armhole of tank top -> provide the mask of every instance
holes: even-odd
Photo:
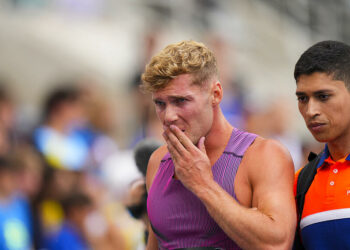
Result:
[[[157,168],[154,175],[149,188],[148,193],[150,193],[153,186],[154,181],[157,177],[159,174],[161,165],[165,163],[168,159],[169,161],[170,156],[168,151],[161,159]]]
[[[240,204],[239,200],[238,200],[235,188],[235,185],[236,177],[240,168],[241,163],[246,152],[251,146],[259,136],[255,134],[250,134],[249,139],[248,137],[249,143],[245,149],[240,162],[237,168],[237,171],[233,185],[233,196],[236,201]]]

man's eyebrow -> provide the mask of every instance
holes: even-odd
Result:
[[[168,97],[172,99],[186,98],[190,98],[192,96],[190,95],[175,95]]]
[[[191,99],[194,97],[191,95],[172,95],[170,96],[169,96],[166,98],[172,100],[184,98],[187,99]],[[152,98],[152,100],[153,102],[158,101],[164,101],[164,99],[160,98]]]
[[[331,93],[334,91],[329,89],[325,89],[323,90],[316,91],[313,93],[317,95],[318,94]]]
[[[162,101],[162,99],[160,98],[152,98],[153,103],[154,102],[158,101]]]
[[[312,92],[313,95],[317,95],[327,93],[332,93],[333,91],[334,90],[326,89],[322,89],[314,92]],[[296,91],[296,94],[297,96],[306,95],[306,93],[301,91]]]

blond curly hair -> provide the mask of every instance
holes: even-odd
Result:
[[[177,76],[183,74],[193,74],[193,83],[201,86],[210,79],[215,76],[218,77],[217,62],[214,53],[202,43],[191,41],[183,41],[178,43],[168,45],[150,60],[149,64],[146,65],[144,73],[142,75],[142,83],[141,88],[147,92],[153,92],[163,88],[173,79]]]

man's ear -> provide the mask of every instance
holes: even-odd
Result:
[[[219,104],[220,104],[221,101],[223,97],[223,91],[221,83],[218,81],[216,81],[212,86],[212,105],[215,106]]]

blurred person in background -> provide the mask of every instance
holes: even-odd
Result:
[[[35,201],[35,210],[38,214],[38,224],[41,229],[42,235],[47,232],[52,232],[57,230],[65,217],[60,202],[61,199],[74,190],[80,190],[80,184],[85,177],[83,171],[87,167],[89,150],[86,139],[77,131],[85,120],[85,115],[81,100],[81,94],[79,89],[72,83],[69,84],[62,84],[51,91],[46,98],[43,108],[43,119],[42,124],[34,130],[33,136],[33,140],[35,147],[41,155],[44,160],[45,164],[42,187]]]
[[[350,46],[344,43],[335,41],[324,41],[315,44],[306,50],[300,57],[295,65],[294,76],[296,83],[296,92],[299,110],[305,121],[306,126],[317,141],[326,144],[323,151],[306,166],[296,173],[294,188],[296,196],[298,211],[298,225],[295,240],[294,249],[350,249],[350,201],[349,197],[350,193],[349,185],[350,171],[350,54]],[[302,188],[303,192],[299,193]]]
[[[30,145],[26,143],[22,142],[14,148],[13,155],[14,162],[18,168],[18,172],[17,174],[18,178],[17,187],[20,192],[27,198],[30,205],[31,211],[33,233],[32,236],[32,240],[34,248],[37,249],[40,247],[42,229],[40,225],[38,210],[36,206],[39,193],[40,193],[43,187],[42,185],[44,170],[44,163],[42,159],[36,150]]]
[[[91,212],[92,208],[92,202],[88,196],[78,193],[74,193],[72,194],[67,194],[67,198],[62,200],[62,205],[65,216],[65,218],[58,229],[54,231],[46,233],[44,237],[44,247],[51,250],[60,249],[60,250],[69,249],[75,250],[76,249],[89,249],[88,243],[84,234],[85,228],[84,222],[87,215]]]
[[[131,183],[128,196],[126,202],[127,208],[133,217],[142,221],[144,225],[145,229],[145,234],[144,241],[147,245],[149,222],[147,211],[147,192],[145,179],[149,160],[153,152],[157,149],[162,145],[158,140],[147,138],[142,140],[135,146],[134,153],[134,159],[136,163],[137,168],[142,174],[142,178],[138,179]]]
[[[57,231],[46,234],[44,247],[49,250],[75,250],[92,249],[101,250],[116,249],[124,250],[125,248],[123,238],[115,226],[107,223],[97,211],[92,200],[91,200],[89,196],[81,192],[74,192],[67,195],[62,201],[62,206],[65,214],[65,218],[59,229]]]
[[[78,130],[86,119],[81,99],[81,94],[78,88],[71,86],[74,84],[69,84],[55,88],[49,95],[48,95],[43,108],[43,123],[34,132],[33,138],[35,146],[42,155],[49,166],[59,169],[80,170],[86,168],[88,161],[89,148],[86,140]]]
[[[36,150],[29,144],[22,142],[16,146],[13,151],[13,156],[18,167],[19,171],[19,178],[20,180],[18,184],[18,189],[27,197],[32,201],[35,200],[39,192],[42,187],[42,182],[44,170],[44,164],[40,156]]]
[[[60,227],[64,219],[64,212],[61,204],[61,200],[73,191],[82,190],[81,181],[84,177],[84,173],[80,171],[73,171],[65,169],[56,169],[49,166],[45,166],[43,176],[43,181],[42,186],[33,204],[34,210],[37,215],[37,222],[38,242],[37,244],[41,246],[44,234],[57,231]]]
[[[18,177],[19,165],[17,165],[12,157],[7,157],[1,156],[0,159],[0,249],[19,250],[19,249],[28,250],[32,249],[33,245],[32,240],[32,220],[30,206],[25,196],[18,192],[18,187],[19,181]]]
[[[147,249],[168,249],[206,247],[210,249],[220,248],[229,249],[287,249],[292,245],[295,228],[295,206],[293,196],[293,162],[287,150],[279,143],[234,128],[223,116],[220,105],[223,95],[222,86],[218,79],[217,66],[214,54],[204,44],[191,41],[185,41],[174,44],[170,44],[151,59],[142,76],[143,88],[151,93],[158,116],[163,125],[166,144],[158,149],[152,154],[147,170],[146,182],[148,190],[148,213],[151,224]]]

